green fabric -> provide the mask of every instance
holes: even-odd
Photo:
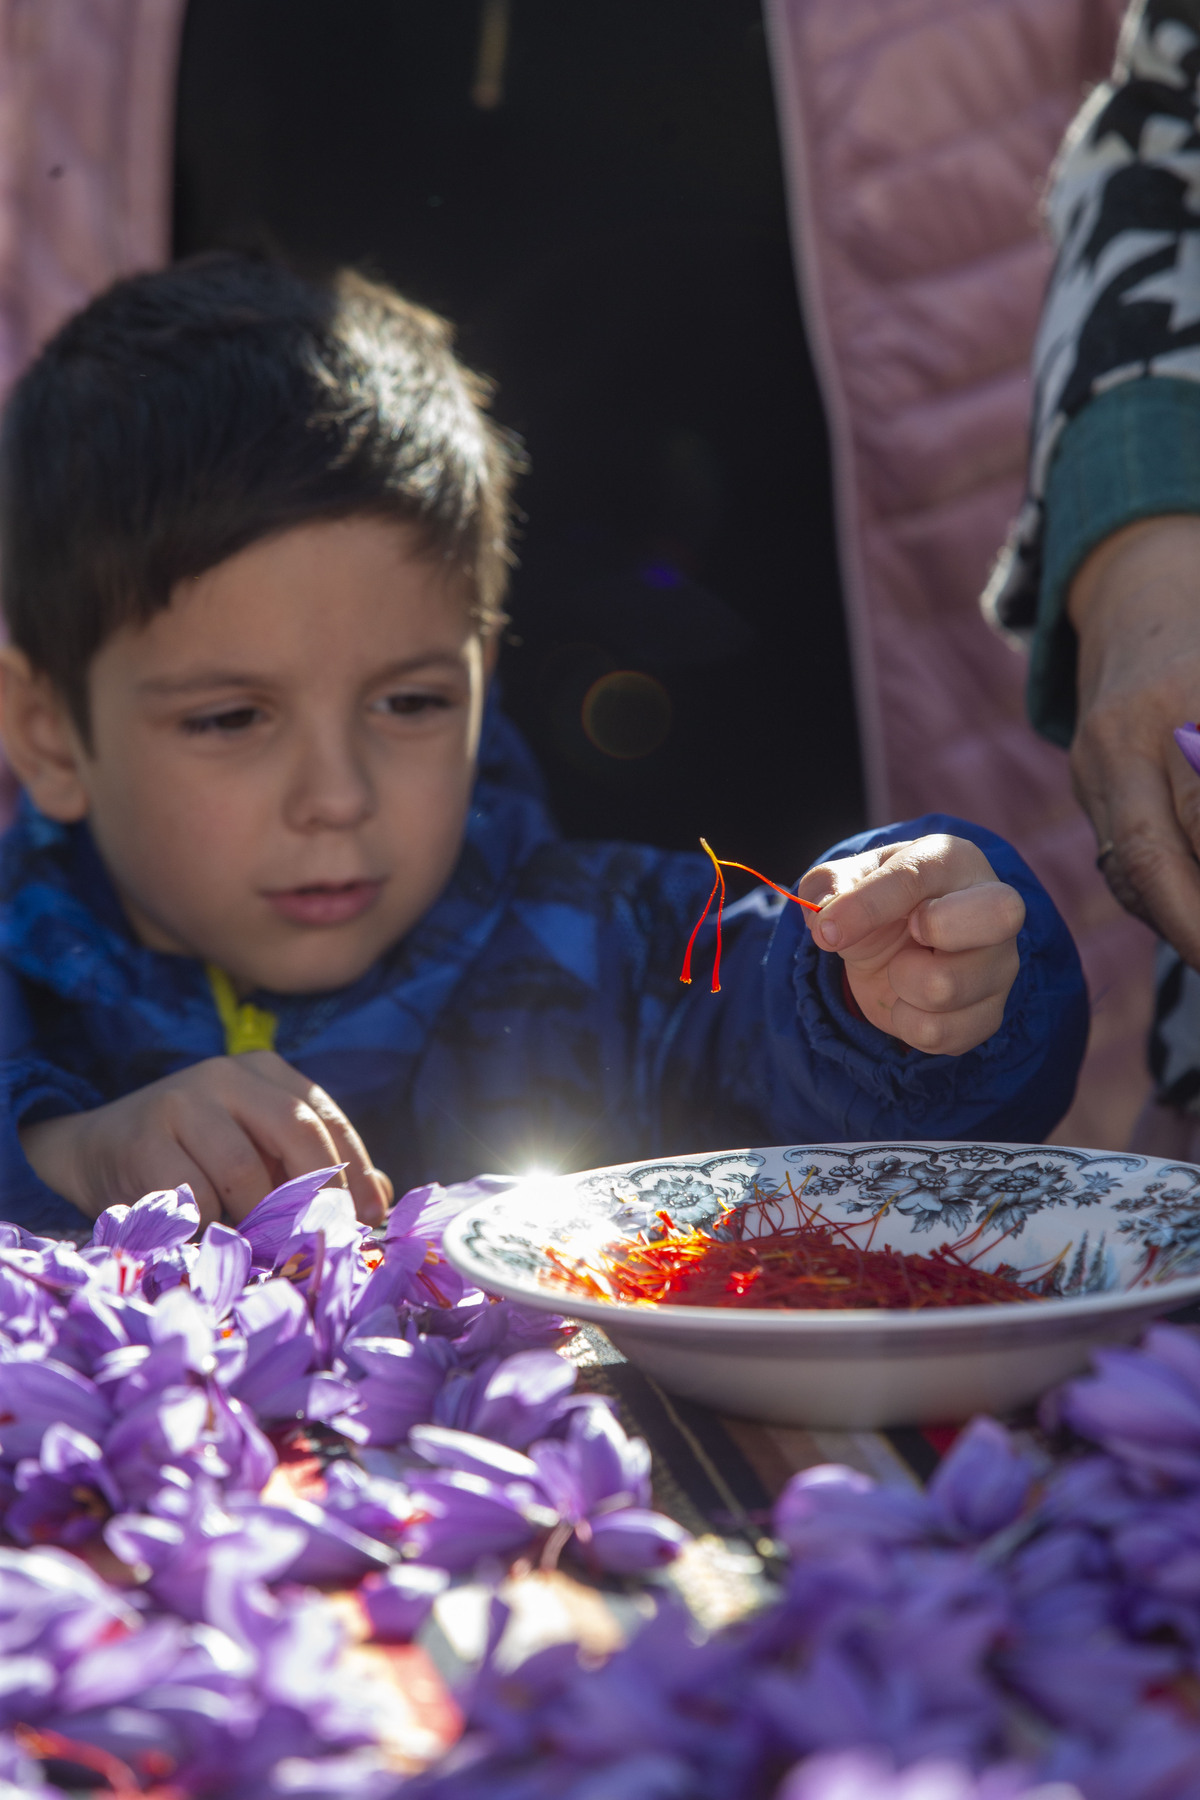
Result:
[[[1037,731],[1059,745],[1069,745],[1075,726],[1077,637],[1065,614],[1071,579],[1093,549],[1114,532],[1138,520],[1164,514],[1200,512],[1200,383],[1154,376],[1127,382],[1090,401],[1065,429],[1051,466],[1046,489],[1043,569],[1027,692],[1028,713]]]

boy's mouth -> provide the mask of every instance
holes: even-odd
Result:
[[[277,912],[292,922],[312,926],[338,925],[356,918],[373,904],[384,885],[381,879],[337,883],[315,884],[284,890],[266,891],[264,896]]]

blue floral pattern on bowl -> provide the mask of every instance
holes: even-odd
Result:
[[[682,1226],[711,1226],[727,1209],[741,1210],[761,1191],[787,1192],[788,1182],[831,1216],[852,1220],[883,1211],[891,1237],[917,1248],[948,1242],[982,1226],[988,1241],[1004,1239],[1003,1259],[1031,1267],[1067,1248],[1055,1291],[1066,1297],[1127,1289],[1154,1250],[1151,1279],[1158,1281],[1200,1274],[1200,1168],[1137,1155],[1045,1146],[898,1142],[738,1151],[650,1161],[558,1179],[551,1184],[556,1204],[547,1205],[549,1190],[519,1187],[472,1219],[462,1238],[479,1278],[489,1263],[498,1277],[518,1273],[553,1282],[553,1264],[543,1253],[547,1243],[565,1250],[656,1230],[660,1210]],[[523,1196],[533,1210],[524,1218]]]

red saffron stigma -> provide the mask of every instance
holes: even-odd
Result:
[[[705,906],[689,938],[680,974],[680,982],[690,985],[692,980],[691,965],[692,950],[700,929],[709,915],[714,899],[717,899],[716,928],[716,944],[711,989],[712,994],[720,991],[720,965],[722,945],[722,922],[726,888],[723,871],[726,867],[746,872],[784,898],[814,912],[820,911],[819,905],[804,899],[773,882],[750,867],[739,862],[718,858],[705,839],[701,838],[699,843],[714,865],[716,879]]]
[[[709,1226],[682,1226],[660,1209],[656,1226],[573,1259],[550,1245],[543,1252],[554,1271],[553,1284],[588,1298],[627,1305],[689,1305],[761,1310],[833,1310],[846,1309],[917,1310],[986,1304],[1031,1303],[1061,1294],[1060,1277],[1066,1251],[1052,1261],[1022,1271],[1005,1262],[987,1271],[961,1252],[975,1245],[992,1216],[990,1212],[974,1230],[925,1253],[875,1246],[876,1229],[892,1204],[889,1200],[865,1218],[842,1222],[827,1217],[804,1196],[811,1170],[798,1190],[786,1176],[786,1191],[755,1188],[746,1204],[725,1209]],[[1015,1227],[999,1228],[982,1251],[994,1253]]]

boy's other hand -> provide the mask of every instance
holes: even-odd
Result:
[[[815,944],[842,956],[850,989],[866,1020],[917,1049],[932,1054],[960,1055],[986,1041],[1001,1025],[1005,1003],[1020,966],[1016,938],[1024,922],[1025,906],[1018,892],[998,879],[982,852],[971,842],[944,834],[887,846],[813,868],[798,886],[800,896],[821,903],[821,913],[807,916]]]
[[[46,1185],[94,1219],[109,1205],[132,1202],[148,1192],[187,1183],[193,1190],[204,1226],[224,1215],[237,1223],[279,1183],[314,1169],[342,1162],[358,1216],[366,1224],[381,1223],[392,1196],[388,1177],[373,1167],[361,1138],[330,1096],[274,1053],[264,1051],[208,1059],[90,1112],[41,1121],[21,1131],[26,1158]]]

